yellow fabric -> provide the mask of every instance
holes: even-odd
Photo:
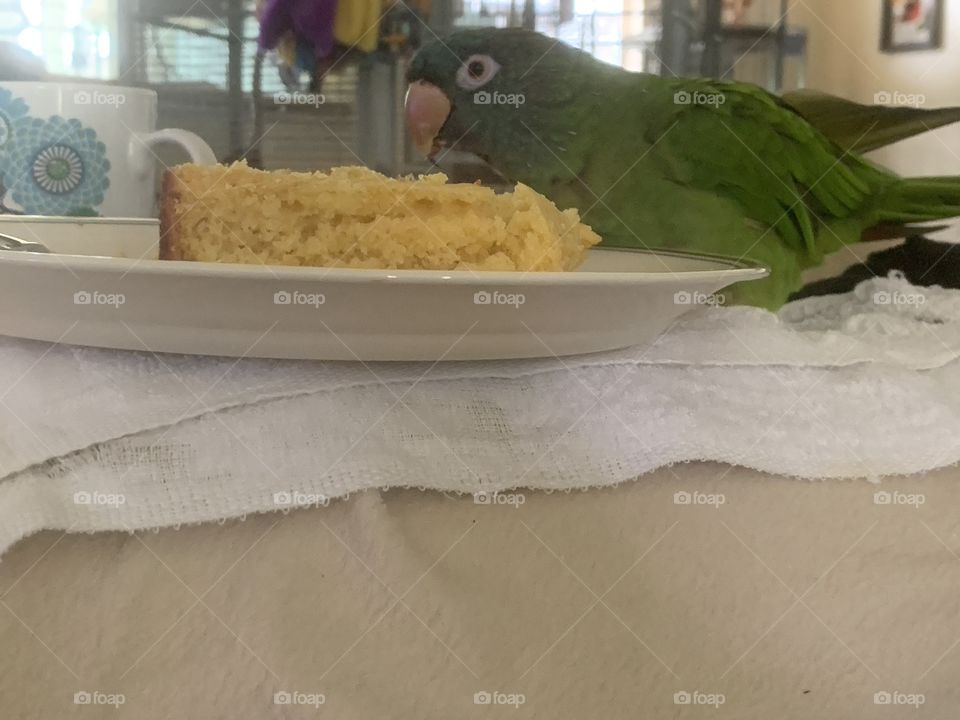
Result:
[[[348,47],[355,47],[364,52],[371,52],[376,49],[378,40],[380,19],[383,12],[382,0],[339,0],[334,26],[334,37],[337,42]]]
[[[297,42],[295,37],[292,33],[288,33],[279,43],[276,49],[277,54],[284,65],[292,67],[296,67],[296,62]]]

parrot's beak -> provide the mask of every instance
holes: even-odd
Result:
[[[418,151],[427,157],[432,157],[440,148],[436,138],[446,122],[452,107],[451,102],[440,88],[423,80],[416,80],[409,85],[405,100],[406,120],[408,131]]]

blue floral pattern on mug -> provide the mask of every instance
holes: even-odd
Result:
[[[105,144],[100,142],[95,131],[84,127],[79,120],[54,116],[46,120],[25,117],[18,119],[12,126],[18,142],[9,145],[3,159],[2,182],[11,192],[12,198],[26,214],[49,215],[97,215],[96,208],[103,203],[109,184],[110,165]]]
[[[24,100],[14,97],[10,91],[0,87],[0,157],[2,157],[4,150],[13,138],[15,123],[29,114],[29,107]]]

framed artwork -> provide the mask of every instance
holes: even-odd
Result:
[[[936,49],[942,47],[943,33],[944,0],[883,0],[883,24],[881,49],[886,52],[900,52]]]

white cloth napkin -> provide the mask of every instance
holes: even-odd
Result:
[[[751,308],[700,308],[684,317],[653,345],[576,358],[476,363],[330,363],[211,358],[98,350],[0,338],[0,553],[22,537],[45,528],[84,531],[149,528],[215,520],[330,501],[361,489],[406,486],[472,493],[514,488],[569,489],[616,484],[671,463],[709,459],[802,478],[878,477],[924,471],[960,461],[960,291],[914,287],[895,276],[863,282],[852,294],[797,301],[776,315]]]

